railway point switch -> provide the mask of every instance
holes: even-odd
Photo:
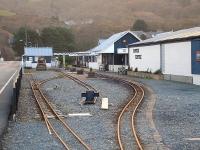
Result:
[[[95,97],[99,97],[99,93],[95,93],[94,91],[86,91],[86,93],[82,93],[81,96],[86,98],[85,101],[84,105],[85,104],[94,104],[95,102]]]

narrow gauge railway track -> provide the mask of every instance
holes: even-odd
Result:
[[[70,132],[79,142],[85,149],[90,150],[92,149],[81,139],[79,135],[76,134],[73,130],[64,120],[57,112],[49,101],[46,97],[42,92],[40,88],[41,85],[51,80],[53,80],[57,78],[63,77],[63,75],[62,75],[52,78],[41,81],[40,82],[34,81],[31,82],[31,85],[33,92],[34,95],[39,107],[43,118],[48,129],[50,134],[53,132],[53,133],[63,145],[65,148],[65,149],[69,150],[71,149],[68,143],[61,137],[51,121],[48,117],[49,114],[54,115],[57,120],[61,126],[59,127],[63,127],[61,128]]]
[[[138,149],[143,150],[142,144],[137,133],[135,124],[136,120],[135,121],[137,111],[144,97],[144,91],[142,87],[139,84],[132,81],[131,81],[116,77],[112,77],[108,75],[104,75],[99,73],[96,73],[98,76],[121,82],[129,86],[134,90],[134,94],[129,100],[127,104],[123,108],[118,117],[117,128],[117,138],[119,145],[120,149],[123,150],[125,149],[125,142],[127,141],[123,141],[121,133],[122,125],[122,118],[127,112],[131,112],[131,116],[129,116],[131,121],[132,122],[130,122],[133,135],[135,141]]]
[[[74,81],[79,84],[83,87],[87,89],[88,90],[93,90],[94,92],[98,92],[98,90],[89,84],[81,80],[76,77],[73,77],[75,76],[68,74],[70,73],[66,73],[62,72],[62,75]],[[96,102],[97,98],[96,96],[94,102]]]

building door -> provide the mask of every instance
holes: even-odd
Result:
[[[191,43],[192,47],[192,74],[200,74],[200,39],[195,39],[194,40],[193,39]]]

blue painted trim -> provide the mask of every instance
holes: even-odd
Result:
[[[120,48],[127,48],[129,44],[135,43],[139,41],[135,36],[130,33],[128,33],[122,37],[117,41],[114,43],[114,51],[116,55],[117,53],[117,49]],[[123,42],[126,41],[126,43]]]
[[[197,61],[196,59],[196,55],[197,51],[200,51],[200,39],[193,39],[191,42],[191,48],[192,60],[191,64],[192,62],[192,74],[200,74],[200,61]]]

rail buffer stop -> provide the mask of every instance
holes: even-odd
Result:
[[[94,104],[95,102],[95,97],[99,97],[99,93],[97,93],[93,91],[86,91],[86,93],[82,93],[81,96],[86,98],[85,101],[84,105],[85,104]]]

